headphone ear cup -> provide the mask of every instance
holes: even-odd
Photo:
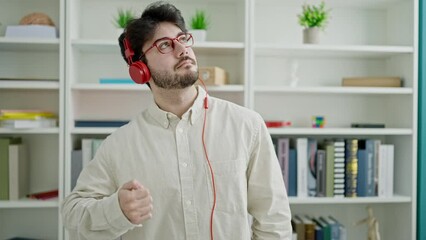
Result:
[[[129,68],[129,74],[131,78],[135,83],[140,84],[144,84],[148,82],[150,80],[151,76],[149,69],[143,62],[139,61],[132,63],[130,67]]]

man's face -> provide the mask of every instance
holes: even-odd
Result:
[[[156,86],[166,89],[182,89],[193,85],[198,80],[198,68],[194,52],[191,47],[187,47],[175,40],[173,42],[174,46],[174,50],[168,53],[163,54],[155,47],[146,53],[146,57],[151,74],[153,82]],[[165,22],[159,24],[155,32],[154,37],[143,46],[143,52],[150,48],[156,40],[166,37],[174,39],[182,33],[181,29],[171,23]]]

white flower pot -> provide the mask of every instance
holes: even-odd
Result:
[[[206,41],[207,30],[206,32],[206,30],[196,29],[193,29],[189,30],[189,33],[191,33],[194,39],[194,42],[202,42]]]
[[[315,27],[313,28],[305,28],[303,31],[303,42],[307,44],[315,44],[319,43],[319,40],[320,28]]]

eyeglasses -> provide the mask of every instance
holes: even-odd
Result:
[[[167,37],[161,38],[155,41],[142,55],[143,56],[150,50],[155,47],[157,48],[160,53],[164,54],[169,53],[173,51],[175,47],[175,43],[174,42],[175,40],[186,48],[191,47],[194,43],[194,41],[191,33],[183,33],[181,34],[175,38],[169,38]]]

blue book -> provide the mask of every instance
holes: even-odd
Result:
[[[130,121],[114,120],[109,120],[105,121],[99,120],[76,120],[75,123],[75,127],[120,127],[128,123]]]
[[[99,81],[100,84],[135,84],[135,83],[132,79],[126,78],[100,78]]]
[[[368,184],[367,180],[368,166],[367,160],[366,151],[365,149],[358,149],[357,155],[358,161],[358,169],[357,182],[356,193],[357,191],[357,196],[361,197],[365,197],[368,196],[367,193]]]
[[[366,151],[367,171],[366,175],[367,187],[367,196],[374,196],[376,195],[375,188],[376,187],[375,182],[376,174],[375,170],[375,166],[376,160],[378,153],[375,152],[377,151],[376,146],[377,144],[380,145],[380,140],[369,139],[367,140],[366,141]]]
[[[288,174],[289,178],[288,187],[288,196],[292,196],[296,197],[297,195],[297,153],[295,149],[290,149],[289,152],[289,169]]]

